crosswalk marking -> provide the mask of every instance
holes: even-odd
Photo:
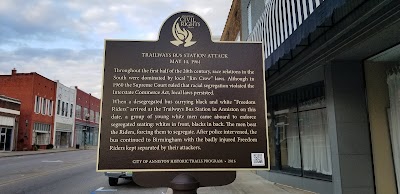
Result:
[[[96,192],[100,192],[98,191],[103,192],[114,192],[118,190],[116,189],[104,189],[104,187],[101,187],[96,190],[94,191]]]

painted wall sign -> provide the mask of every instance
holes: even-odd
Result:
[[[180,12],[168,18],[161,29],[158,41],[133,41],[105,40],[105,53],[100,141],[98,156],[98,171],[119,171],[123,170],[136,171],[201,171],[251,169],[269,169],[268,154],[264,69],[261,43],[212,42],[209,30],[205,22],[197,15],[187,12]]]

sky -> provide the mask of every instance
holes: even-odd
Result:
[[[232,0],[67,0],[63,1],[53,0],[0,0],[0,75],[10,75],[13,68],[19,73],[35,72],[52,80],[58,80],[67,87],[76,86],[82,90],[101,99],[102,75],[104,56],[104,39],[139,40],[157,40],[160,28],[165,20],[175,13],[182,11],[190,11],[199,15],[208,25],[213,36],[221,36],[228,15]]]

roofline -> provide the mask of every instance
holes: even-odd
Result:
[[[18,73],[18,72],[14,75],[0,75],[1,76],[10,76],[8,77],[17,76],[23,76],[36,75],[46,79],[54,83],[56,83],[55,81],[48,78],[36,72],[24,73]]]

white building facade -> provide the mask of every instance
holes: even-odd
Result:
[[[74,139],[75,117],[76,95],[76,89],[65,86],[58,81],[56,81],[57,88],[56,95],[55,117],[54,121],[55,131],[53,139],[53,144],[55,148],[62,148],[73,147],[74,143]]]

